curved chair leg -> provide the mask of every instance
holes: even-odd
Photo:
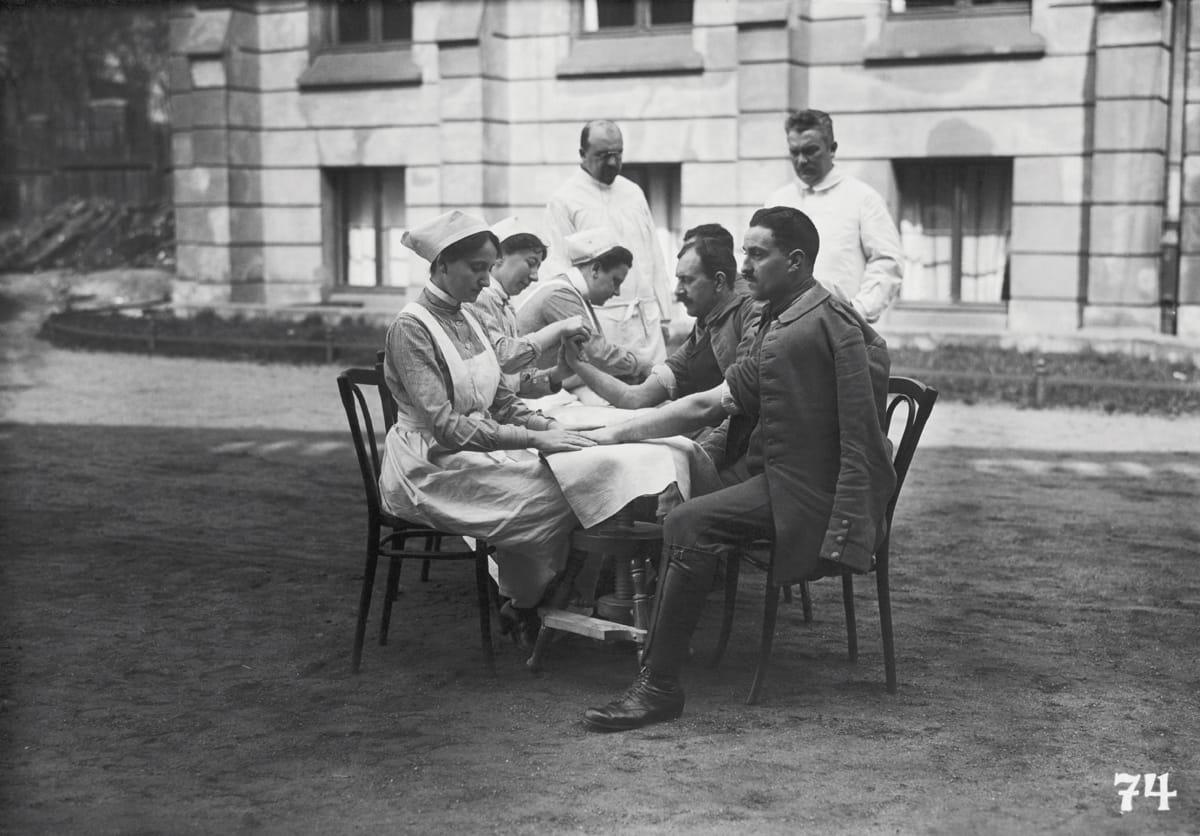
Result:
[[[755,704],[758,700],[764,683],[773,641],[780,590],[778,586],[773,583],[773,572],[769,571],[766,583],[762,629],[762,639],[759,660],[751,690],[746,701],[747,704]]]
[[[898,689],[892,617],[890,603],[890,584],[888,571],[887,550],[888,546],[886,542],[877,555],[876,576],[880,616],[880,622],[884,653],[886,681],[888,693],[895,694]]]
[[[858,657],[858,643],[854,601],[853,578],[852,573],[844,572],[842,576],[843,598],[846,620],[848,651],[850,662],[856,662]]]
[[[800,582],[802,610],[804,623],[811,623],[813,619],[812,603],[809,585],[807,581]]]
[[[352,673],[358,673],[360,668],[364,641],[379,553],[378,532],[373,530],[369,533],[367,549],[367,557],[364,570],[352,656]]]
[[[483,546],[477,550],[474,563],[480,626],[485,663],[489,676],[496,677],[493,646],[491,634],[491,600],[489,591],[490,575],[488,570],[487,549]]]
[[[379,642],[381,646],[386,645],[390,624],[393,603],[397,600],[400,571],[401,571],[402,559],[397,556],[390,559],[381,619]]]
[[[722,621],[716,646],[709,662],[709,667],[716,667],[721,660],[726,649],[731,632],[735,608],[740,567],[741,557],[739,553],[731,552],[726,555],[725,566],[725,583]]]

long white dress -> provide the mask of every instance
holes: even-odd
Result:
[[[496,356],[479,321],[439,294],[430,297],[428,290],[419,302],[410,303],[395,320],[389,332],[386,376],[399,412],[398,421],[387,435],[380,479],[383,508],[390,513],[447,531],[484,539],[498,547],[495,555],[500,591],[520,607],[536,606],[550,580],[565,564],[571,531],[580,525],[546,463],[532,449],[462,449],[513,444],[513,433],[523,433],[519,426],[498,426],[488,411],[501,401],[516,400],[512,392],[501,385],[501,370]],[[424,329],[432,340],[437,368],[429,369],[428,357],[416,364],[409,340],[425,335],[403,329]],[[456,427],[478,424],[465,445],[448,444],[444,428],[449,420]],[[452,336],[442,321],[458,325],[464,318],[474,339]],[[521,407],[520,420],[535,428],[544,428],[546,419]],[[450,386],[429,386],[431,372]],[[432,315],[429,303],[438,308],[441,318]],[[497,430],[488,441],[477,440]]]

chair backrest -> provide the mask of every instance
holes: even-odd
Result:
[[[381,459],[370,410],[363,389],[369,387],[378,391],[382,383],[381,370],[377,367],[372,369],[364,368],[347,368],[337,378],[339,392],[345,410],[359,465],[369,510],[372,515],[379,515],[381,504],[378,483]]]
[[[896,504],[908,470],[922,434],[938,396],[937,390],[911,378],[894,376],[889,379],[888,393],[889,397],[885,418],[885,431],[890,430],[896,412],[903,403],[905,409],[904,428],[894,453],[894,466],[896,477],[896,484],[887,508],[887,517],[889,529]]]
[[[379,376],[378,387],[384,423],[385,431],[390,430],[397,420],[397,409],[396,404],[387,386],[383,368],[385,356],[385,351],[379,350],[376,355],[376,370]]]

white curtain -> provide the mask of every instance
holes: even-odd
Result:
[[[409,287],[423,282],[425,263],[401,244],[401,237],[406,228],[405,187],[405,172],[403,168],[363,169],[346,170],[340,180],[343,191],[346,232],[346,283],[355,287],[375,287],[379,278],[376,261],[382,261],[382,285],[396,287]]]
[[[900,299],[911,301],[979,303],[1000,303],[1007,265],[1011,210],[1011,159],[978,161],[930,160],[898,162],[896,168],[901,199],[900,230],[906,264]],[[961,248],[959,262],[955,264],[954,245],[957,238]],[[955,293],[956,274],[959,284]]]

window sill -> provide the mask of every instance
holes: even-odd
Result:
[[[300,76],[299,84],[300,90],[314,90],[406,86],[420,85],[423,81],[421,69],[414,62],[409,48],[381,49],[317,53],[311,64]]]
[[[329,294],[329,300],[330,304],[361,306],[365,304],[364,297],[399,296],[411,292],[414,288],[392,285],[375,286],[361,285],[336,284],[331,287]]]
[[[1007,329],[1007,303],[994,303],[907,301],[901,300],[885,313],[879,325],[882,332],[895,331],[935,329],[941,330],[952,329],[993,331]]]
[[[557,67],[557,77],[563,78],[702,73],[704,68],[703,56],[693,48],[690,27],[687,31],[651,32],[625,30],[619,33],[590,34],[574,38],[568,58]]]
[[[1015,14],[938,16],[922,15],[889,18],[884,25],[878,40],[867,47],[864,64],[953,61],[988,59],[1039,58],[1045,55],[1045,40],[1031,30],[1029,12]]]
[[[1007,304],[1003,302],[978,302],[923,300],[897,300],[894,306],[895,310],[936,313],[940,312],[961,311],[980,313],[1001,313],[1007,311]]]

